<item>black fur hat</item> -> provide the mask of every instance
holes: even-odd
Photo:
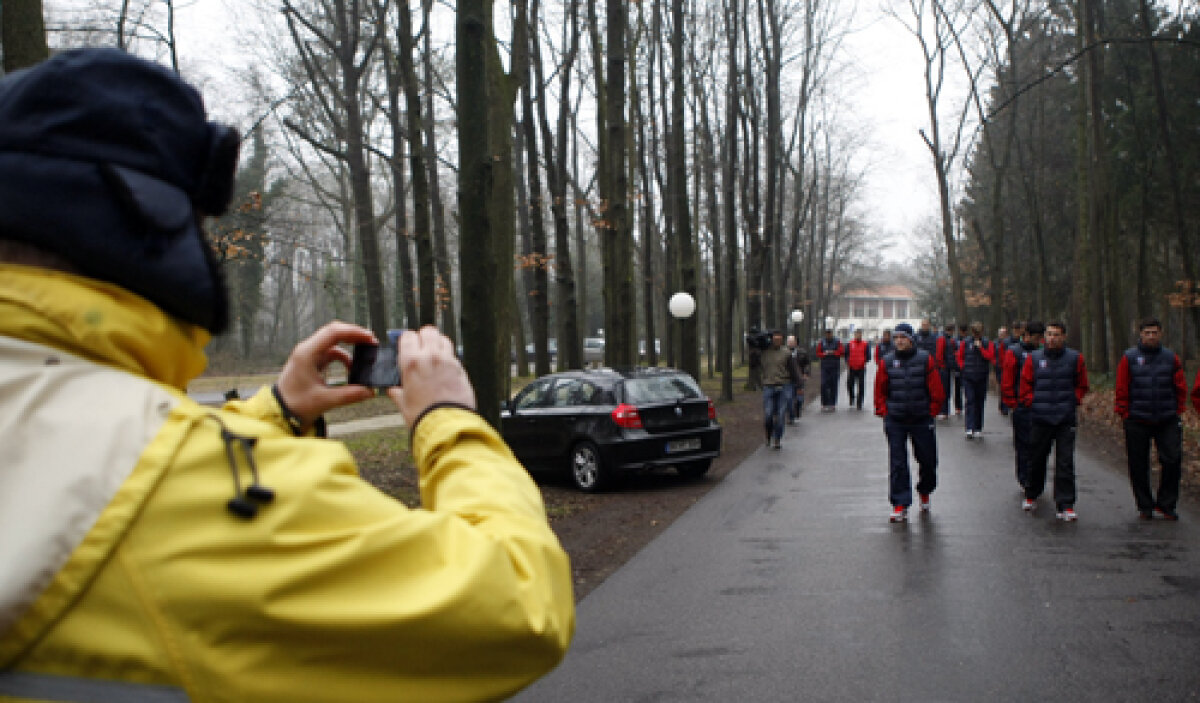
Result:
[[[170,314],[219,334],[228,324],[228,300],[220,272],[199,225],[197,214],[220,215],[228,209],[241,139],[232,128],[208,121],[200,95],[170,70],[115,49],[84,49],[65,52],[0,80],[0,238],[22,242],[61,255],[87,276],[115,283],[150,300]]]

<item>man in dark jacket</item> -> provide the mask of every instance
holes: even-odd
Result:
[[[1075,522],[1076,482],[1074,460],[1076,429],[1076,408],[1088,390],[1086,367],[1082,354],[1066,347],[1065,325],[1059,321],[1047,324],[1044,348],[1032,352],[1025,360],[1020,381],[1020,405],[1031,409],[1032,423],[1031,437],[1032,459],[1029,479],[1022,508],[1030,513],[1036,508],[1036,501],[1044,490],[1049,455],[1052,448],[1055,454],[1054,496],[1057,517],[1066,522]]]
[[[961,414],[962,404],[962,379],[957,360],[957,351],[961,339],[956,333],[956,325],[948,322],[944,327],[943,333],[937,338],[937,357],[944,361],[940,370],[942,383],[948,400],[943,408],[942,419],[948,418],[952,397],[956,414]]]
[[[1018,404],[1020,376],[1026,357],[1041,346],[1045,327],[1040,321],[1032,321],[1022,326],[1023,338],[1020,344],[1010,346],[1005,352],[1001,385],[1001,400],[1010,411],[1012,422],[1016,478],[1023,492],[1026,489],[1030,476],[1031,455],[1032,410]]]
[[[917,488],[922,513],[930,510],[930,495],[937,486],[937,452],[934,420],[944,401],[944,392],[936,365],[929,353],[914,347],[912,326],[903,323],[896,326],[893,336],[896,349],[879,361],[875,382],[875,413],[884,419],[884,427],[889,449],[889,499],[892,507],[888,517],[891,522],[905,522],[912,499],[912,487],[907,445],[910,439],[919,469]]]
[[[881,337],[879,342],[876,346],[873,357],[877,366],[885,355],[890,354],[895,348],[892,339],[892,333],[890,329],[886,329],[881,332]]]
[[[919,329],[913,337],[914,348],[927,352],[934,361],[936,368],[940,374],[945,365],[943,336],[935,331],[930,320],[924,318],[919,325]],[[940,417],[946,419],[948,411],[948,404],[942,406]],[[949,389],[943,384],[944,391],[948,393]]]
[[[821,378],[821,394],[822,412],[832,412],[836,410],[838,391],[837,381],[840,374],[841,360],[845,353],[845,347],[834,335],[832,329],[826,329],[822,340],[818,341],[816,348],[816,357],[820,360]]]
[[[1155,318],[1148,318],[1140,324],[1139,343],[1125,352],[1119,361],[1115,386],[1115,412],[1123,419],[1130,481],[1140,518],[1148,520],[1156,513],[1169,520],[1177,520],[1176,506],[1178,501],[1182,458],[1182,427],[1180,417],[1186,412],[1187,389],[1182,362],[1176,353],[1161,346],[1161,323]],[[1151,440],[1155,443],[1161,468],[1157,499],[1151,491],[1149,454]]]
[[[956,355],[961,374],[966,397],[966,412],[964,420],[966,439],[982,438],[983,413],[987,390],[989,373],[994,357],[994,346],[983,335],[983,325],[979,322],[972,322],[970,329],[971,334],[959,343]]]
[[[788,424],[794,424],[795,420],[799,419],[802,415],[805,398],[805,387],[810,374],[811,363],[807,351],[799,345],[794,335],[788,335],[786,343],[800,376],[799,381],[789,405]]]

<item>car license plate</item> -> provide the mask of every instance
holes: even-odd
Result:
[[[677,440],[666,443],[666,453],[672,453],[687,451],[696,450],[701,448],[701,438],[690,438],[692,439]]]

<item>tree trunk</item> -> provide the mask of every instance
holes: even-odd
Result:
[[[520,246],[517,258],[517,270],[514,279],[513,339],[514,345],[512,357],[516,360],[516,375],[529,376],[530,359],[526,349],[525,320],[534,318],[533,302],[531,292],[535,284],[531,263],[533,247],[530,231],[529,201],[525,175],[525,143],[522,125],[518,124],[514,130],[514,161],[517,228],[515,245]]]
[[[656,269],[654,260],[657,247],[655,202],[647,159],[648,151],[647,127],[641,106],[640,91],[635,88],[630,91],[634,121],[633,127],[636,131],[638,143],[636,153],[641,188],[642,290],[642,296],[645,354],[646,364],[656,366],[659,361],[655,341],[658,336],[655,323]],[[643,8],[639,5],[639,19]]]
[[[687,157],[685,147],[684,100],[686,85],[684,68],[685,0],[672,0],[672,89],[671,108],[672,113],[671,146],[671,188],[673,216],[676,224],[674,235],[679,260],[680,290],[696,298],[697,294],[697,258],[688,195],[687,172]],[[700,378],[697,314],[678,322],[680,334],[680,369],[696,378]]]
[[[1193,241],[1184,216],[1184,197],[1171,127],[1170,112],[1159,59],[1152,37],[1152,31],[1149,20],[1151,9],[1147,0],[1139,0],[1140,13],[1146,48],[1150,58],[1157,111],[1157,125],[1171,193],[1171,209],[1172,221],[1181,256],[1185,277],[1195,286],[1200,286],[1200,269],[1197,264]],[[1189,309],[1194,329],[1200,330],[1200,305],[1191,305]]]
[[[495,313],[497,307],[508,305],[508,297],[497,300],[504,291],[496,291],[497,269],[512,269],[508,260],[499,262],[495,256],[497,249],[489,221],[489,201],[492,188],[491,161],[488,140],[489,110],[479,108],[488,105],[486,57],[490,40],[490,3],[485,0],[459,0],[456,9],[456,69],[459,179],[460,245],[459,256],[463,299],[471,302],[462,309],[463,360],[475,390],[478,409],[493,425],[498,425],[502,389],[497,369],[498,348],[507,357],[507,340],[501,345],[501,322]]]
[[[535,352],[535,371],[538,376],[550,373],[550,361],[548,345],[549,321],[549,289],[548,268],[550,264],[544,220],[543,194],[541,185],[539,153],[529,63],[529,45],[522,50],[525,55],[524,68],[521,78],[522,110],[523,114],[520,127],[523,131],[526,154],[526,167],[528,182],[528,213],[531,250],[525,265],[531,267],[531,288],[525,292],[532,297],[530,322]],[[530,27],[530,14],[527,0],[522,0],[517,4],[518,22]],[[539,93],[539,100],[545,100],[546,96]]]
[[[719,324],[727,342],[727,352],[720,360],[722,377],[721,400],[733,401],[733,370],[732,347],[735,338],[734,323],[738,292],[737,270],[739,257],[736,196],[736,177],[739,162],[737,144],[739,79],[737,74],[738,54],[739,0],[726,0],[726,33],[729,43],[725,97],[726,103],[725,127],[726,131],[723,147],[723,159],[722,184],[724,199],[722,204],[724,221],[723,233],[725,250],[723,275],[725,296]],[[738,344],[739,348],[744,348],[744,344]]]
[[[454,293],[455,289],[450,261],[447,233],[445,223],[445,212],[440,187],[435,128],[436,120],[433,98],[434,75],[432,58],[433,54],[431,39],[432,32],[426,31],[424,35],[424,46],[422,55],[426,97],[424,111],[426,162],[429,173],[430,199],[430,208],[432,224],[432,236],[438,271],[438,300],[441,311],[441,330],[457,345],[459,338]],[[424,25],[430,28],[433,0],[424,0],[422,4]]]
[[[547,184],[551,194],[551,210],[555,233],[555,282],[557,313],[558,370],[581,368],[583,364],[575,280],[570,246],[570,226],[567,215],[567,179],[569,94],[572,68],[578,54],[579,40],[577,17],[577,3],[571,2],[568,9],[569,16],[564,25],[564,33],[569,33],[569,45],[560,70],[558,133],[556,137],[552,135],[546,109],[548,100],[539,100],[537,104],[547,167]],[[532,61],[538,85],[546,86],[540,49],[539,32],[530,32]],[[538,26],[538,1],[534,0],[531,10],[531,26]]]
[[[405,326],[414,329],[419,328],[415,292],[416,284],[413,274],[411,251],[411,238],[407,219],[406,178],[404,168],[406,144],[401,119],[402,107],[400,101],[401,81],[392,59],[389,46],[385,43],[383,47],[389,106],[387,114],[392,135],[392,155],[389,161],[392,173],[396,203],[394,217],[395,222],[397,261],[395,279],[395,310],[402,311]]]
[[[632,240],[627,202],[628,180],[626,167],[625,72],[626,60],[627,4],[621,0],[607,0],[606,61],[606,88],[604,99],[607,175],[609,180],[608,205],[602,237],[605,244],[605,317],[606,333],[605,360],[610,366],[629,367],[636,364],[635,314]]]
[[[418,318],[419,326],[437,325],[437,266],[435,260],[431,232],[428,174],[425,164],[425,148],[423,144],[422,107],[420,97],[421,86],[416,72],[413,56],[415,49],[409,3],[400,2],[397,6],[399,20],[396,34],[398,45],[398,64],[404,92],[407,120],[407,138],[410,143],[409,156],[413,195],[414,219],[414,239],[417,258],[417,274],[419,289],[419,301]]]
[[[19,69],[31,66],[47,59],[49,55],[46,39],[42,0],[4,0],[0,21],[0,41],[3,45],[3,68],[5,73],[10,73]]]
[[[488,29],[487,77],[488,142],[491,165],[491,191],[489,203],[489,218],[493,239],[492,253],[497,266],[493,283],[493,294],[497,296],[497,309],[493,311],[499,330],[507,330],[518,321],[511,303],[514,294],[515,232],[516,209],[513,134],[515,119],[516,84],[511,75],[505,73],[492,26],[489,22]],[[497,408],[501,399],[508,396],[508,387],[511,382],[506,344],[498,344],[493,350],[493,371],[504,394],[492,403]],[[519,22],[514,25],[513,43],[515,47],[528,46],[524,35],[525,27]],[[513,75],[521,75],[520,62],[524,52],[515,52],[511,68]]]
[[[1087,103],[1085,115],[1088,127],[1088,161],[1084,164],[1088,171],[1089,196],[1086,217],[1091,244],[1086,264],[1090,280],[1089,290],[1095,293],[1086,299],[1092,306],[1092,354],[1088,361],[1091,368],[1099,372],[1107,372],[1110,368],[1108,336],[1109,327],[1105,314],[1103,288],[1103,260],[1101,247],[1110,242],[1112,229],[1115,224],[1115,200],[1110,192],[1107,163],[1108,157],[1101,104],[1102,70],[1099,51],[1090,51],[1086,54],[1084,66],[1085,76],[1083,83]],[[1086,45],[1092,45],[1098,42],[1097,24],[1099,20],[1098,9],[1091,0],[1080,0],[1081,13],[1080,19]]]

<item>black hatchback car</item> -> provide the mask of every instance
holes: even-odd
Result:
[[[501,417],[502,434],[516,455],[526,466],[556,466],[568,469],[576,487],[587,492],[602,490],[621,474],[672,466],[685,477],[697,477],[706,473],[721,450],[722,436],[713,403],[688,373],[668,368],[640,368],[629,370],[598,369],[563,372],[540,377],[521,390],[506,406]]]

